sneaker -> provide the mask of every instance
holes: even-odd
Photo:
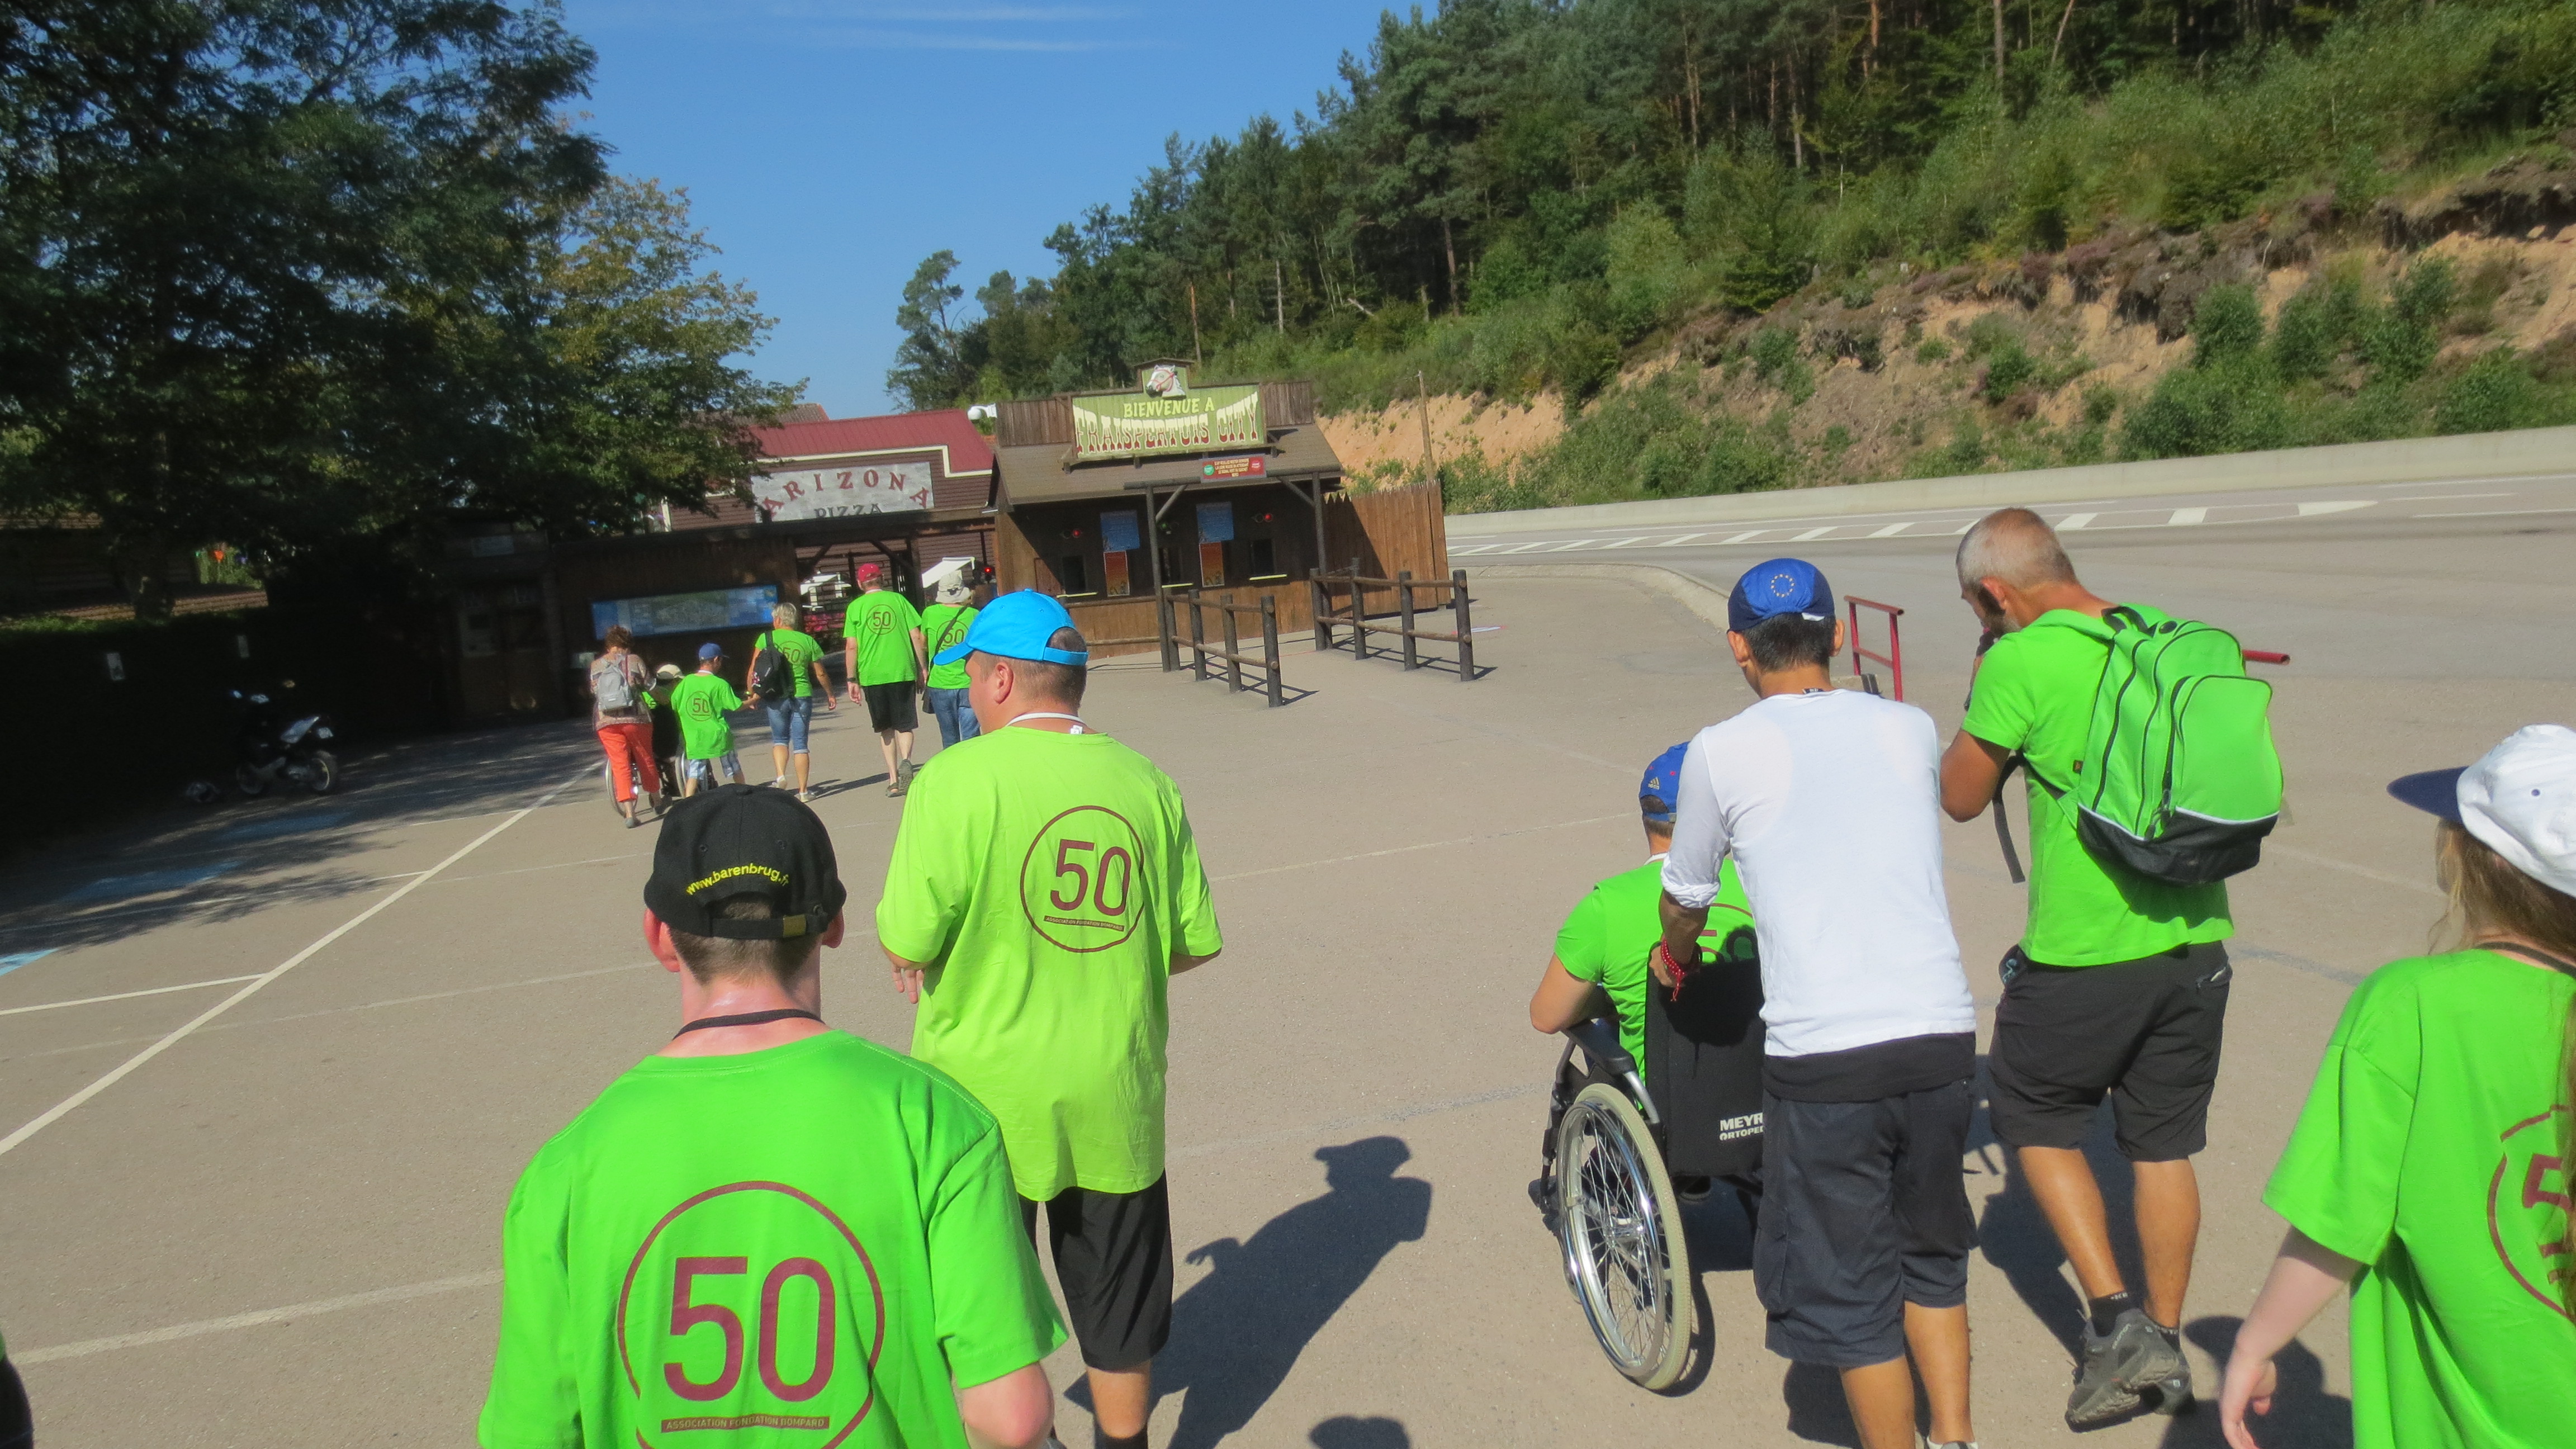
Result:
[[[1927,1436],[1918,1431],[1917,1440],[1917,1449],[1980,1449],[1976,1441],[1930,1441]]]
[[[801,790],[796,793],[796,799],[801,803],[810,803],[813,797],[811,790]]]
[[[2076,1382],[2068,1399],[2064,1418],[2070,1427],[2079,1428],[2101,1423],[2136,1409],[2147,1391],[2171,1399],[2166,1386],[2180,1381],[2180,1398],[2188,1402],[2190,1370],[2180,1351],[2139,1308],[2121,1311],[2109,1335],[2095,1335],[2087,1324]]]
[[[908,789],[909,782],[917,773],[917,767],[909,758],[897,761],[897,780],[899,791]]]

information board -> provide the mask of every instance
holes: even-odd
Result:
[[[603,639],[610,627],[622,624],[638,638],[746,627],[769,627],[778,599],[778,586],[769,584],[728,589],[593,602],[594,637]]]

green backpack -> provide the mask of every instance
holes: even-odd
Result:
[[[2269,683],[2246,676],[2242,651],[2233,635],[2212,626],[2116,606],[2087,628],[2110,647],[2095,697],[2084,755],[2073,764],[2074,778],[2062,783],[2032,775],[2061,802],[2072,795],[2078,810],[2078,836],[2095,857],[2149,877],[2178,884],[2201,884],[2223,879],[2256,865],[2262,840],[2277,824],[2283,804],[2284,774],[2268,728]]]

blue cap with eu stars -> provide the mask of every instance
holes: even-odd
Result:
[[[974,651],[1014,659],[1078,666],[1087,664],[1088,652],[1053,648],[1049,642],[1058,630],[1074,626],[1069,611],[1056,597],[1030,589],[1004,594],[979,611],[964,640],[942,651],[931,662],[937,666],[955,663]]]
[[[1639,788],[1640,800],[1652,799],[1663,804],[1663,812],[1643,811],[1643,819],[1656,824],[1671,824],[1674,820],[1674,809],[1677,799],[1678,778],[1688,750],[1688,742],[1671,746],[1656,756],[1646,769]]]
[[[1752,566],[1738,579],[1728,597],[1729,630],[1745,634],[1767,619],[1791,612],[1811,621],[1831,621],[1835,616],[1835,598],[1824,576],[1812,564],[1793,558],[1776,558]]]

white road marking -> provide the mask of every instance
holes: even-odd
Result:
[[[1755,538],[1769,530],[1763,529],[1754,529],[1733,535],[1720,542],[1724,545],[1731,545]]]
[[[2521,516],[2541,514],[2553,514],[2576,513],[2576,508],[2544,508],[2539,509],[2475,511],[2430,513],[2413,515],[2414,518],[2484,517]]]
[[[2346,500],[2332,501],[2300,502],[2297,506],[2297,517],[2301,519],[2346,512],[2375,506],[2378,500]]]
[[[0,1140],[0,1155],[4,1155],[257,992],[409,894],[573,785],[594,777],[597,768],[587,765],[577,774],[549,790],[535,802],[516,811],[430,869],[418,875],[267,972],[255,977],[221,1002],[166,1035],[135,1056]]]
[[[2059,531],[2081,530],[2091,523],[2100,514],[2093,512],[2078,512],[2067,516],[2056,523],[2053,527]]]
[[[1508,553],[1518,553],[1546,546],[1545,542],[1533,542],[1503,549],[1501,552]]]
[[[2166,526],[2173,527],[2193,526],[2205,523],[2209,508],[2202,506],[2177,508],[2172,511]]]
[[[1668,547],[1681,545],[1700,538],[1707,537],[1706,533],[1691,533],[1665,540],[1656,546]]]
[[[1601,546],[1605,548],[1617,548],[1645,542],[1647,536],[1631,536],[1610,541]]]
[[[1817,539],[1833,532],[1834,524],[1821,527],[1814,528],[1791,537],[1787,542],[1802,542]]]
[[[2436,897],[2442,897],[2446,894],[2437,886],[2418,878],[2412,878],[2344,861],[2275,842],[2266,842],[2271,853],[2349,873],[2381,883]]]
[[[308,1302],[39,1349],[11,1356],[16,1364],[32,1365],[169,1342],[208,1334],[280,1323],[342,1310],[406,1301],[445,1293],[494,1286],[502,1282],[502,1274],[497,1270],[374,1290]]]
[[[2452,501],[2464,499],[2495,498],[2507,498],[2518,496],[2511,492],[2496,492],[2492,493],[2469,493],[2445,495],[2422,495],[2393,497],[2384,501]]]
[[[88,1005],[199,989],[251,980],[255,977],[245,975],[93,997],[0,1009],[0,1016]]]
[[[1882,538],[1898,536],[1906,529],[1912,526],[1912,520],[1887,525],[1865,536],[1869,538]]]

